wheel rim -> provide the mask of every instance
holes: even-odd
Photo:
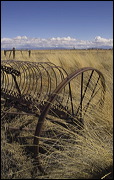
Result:
[[[74,72],[65,78],[58,86],[51,95],[42,112],[40,116],[37,124],[35,133],[34,142],[33,142],[35,146],[34,150],[35,157],[37,157],[39,162],[40,161],[42,154],[40,153],[39,152],[41,148],[42,144],[46,142],[45,140],[43,141],[41,140],[46,138],[46,136],[51,139],[54,139],[52,140],[52,144],[48,142],[50,146],[54,147],[54,141],[57,143],[58,139],[57,134],[58,132],[53,130],[50,132],[52,136],[48,135],[49,131],[50,130],[45,128],[50,124],[46,125],[50,119],[50,121],[54,119],[49,116],[53,116],[55,121],[57,122],[56,118],[63,119],[65,119],[66,123],[70,121],[71,123],[75,124],[78,128],[79,129],[83,129],[85,117],[88,111],[89,113],[93,108],[97,107],[98,109],[103,106],[105,91],[106,89],[105,84],[105,80],[101,72],[96,69],[90,67],[86,67]],[[64,100],[60,101],[57,100],[61,98],[61,94],[64,89]],[[53,152],[51,148],[50,147],[50,151],[48,148],[48,154]],[[59,125],[64,126],[62,122],[58,121]],[[61,134],[61,139],[63,135],[64,134]],[[71,125],[69,124],[66,128]],[[74,90],[74,86],[75,88],[76,86],[75,91]],[[53,133],[56,134],[56,135],[53,135]],[[49,145],[47,145],[44,149],[48,146]],[[47,131],[47,135],[46,132]]]

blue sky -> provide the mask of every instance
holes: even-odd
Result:
[[[112,39],[113,35],[113,1],[1,1],[1,38],[12,38],[25,36],[28,38],[42,38],[40,39],[57,38],[70,37],[76,39],[86,41],[90,41],[99,36],[99,37],[107,39]]]

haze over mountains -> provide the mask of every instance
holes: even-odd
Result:
[[[97,36],[92,40],[80,40],[75,38],[69,37],[71,36],[65,37],[54,37],[46,39],[42,38],[37,38],[33,37],[33,38],[25,36],[16,36],[18,37],[10,38],[2,38],[1,41],[1,49],[12,49],[14,46],[17,49],[27,49],[25,48],[32,49],[82,49],[95,48],[99,48],[108,49],[113,48],[113,39],[108,39],[98,36]]]

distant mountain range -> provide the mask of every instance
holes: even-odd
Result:
[[[73,48],[59,47],[32,47],[34,48],[26,47],[27,48],[23,47],[24,48],[15,48],[19,50],[20,49],[24,49],[22,50],[26,49],[30,50],[28,49],[33,50],[52,50],[50,49],[55,50],[57,49],[58,51],[60,49],[61,50],[66,49],[64,50],[71,49],[81,49],[79,48]],[[84,48],[80,48],[83,49],[113,49],[112,46],[100,46],[102,47],[98,47]],[[13,48],[11,48],[1,48],[1,50],[9,50]]]

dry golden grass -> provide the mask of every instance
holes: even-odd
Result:
[[[32,176],[31,172],[35,164],[32,162],[31,153],[26,153],[26,151],[23,147],[27,147],[32,145],[32,141],[28,140],[24,145],[19,142],[14,141],[11,143],[7,136],[8,136],[6,129],[2,129],[2,179],[28,179],[70,179],[82,179],[105,178],[105,175],[111,172],[111,168],[113,164],[113,158],[112,137],[113,131],[112,114],[112,71],[113,65],[112,54],[112,50],[44,50],[33,50],[31,54],[31,58],[29,58],[27,52],[23,52],[23,56],[20,52],[16,52],[16,60],[29,61],[40,62],[44,62],[49,61],[63,67],[69,74],[77,69],[84,67],[91,67],[96,68],[102,72],[105,78],[106,82],[106,88],[105,101],[104,106],[102,112],[99,110],[93,109],[91,113],[89,112],[87,113],[85,121],[83,133],[81,134],[76,133],[73,125],[69,125],[69,127],[67,130],[58,124],[54,124],[46,119],[44,125],[44,129],[46,129],[57,134],[56,144],[58,140],[61,147],[61,149],[55,149],[49,145],[45,143],[46,140],[50,141],[49,137],[41,138],[40,145],[46,148],[49,151],[45,154],[40,154],[43,165],[46,170],[47,174],[45,175],[38,172]],[[21,116],[17,116],[13,118],[7,116],[3,117],[4,122],[5,126],[9,125],[14,126],[18,126],[24,121],[33,120],[31,126],[37,123],[37,118],[30,116],[25,115]],[[8,53],[6,57],[5,57],[2,50],[1,56],[2,60],[8,59],[12,59],[12,57],[8,58]],[[32,132],[19,134],[21,136],[33,136]],[[12,132],[9,136],[14,140]],[[51,135],[51,141],[53,140],[53,136]],[[62,121],[61,119],[57,119],[58,121]],[[67,139],[63,137],[69,137]]]

